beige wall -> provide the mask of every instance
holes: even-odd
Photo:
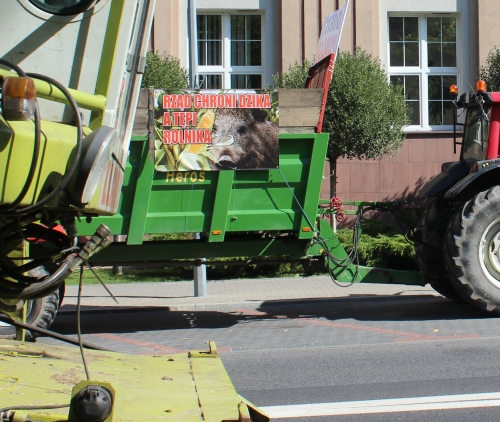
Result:
[[[500,47],[500,27],[498,24],[500,17],[500,3],[496,0],[471,0],[471,3],[477,4],[477,18],[479,23],[477,28],[479,41],[478,44],[478,59],[480,65],[484,65],[489,51],[496,46]]]
[[[156,4],[154,22],[152,33],[152,47],[161,53],[165,52],[179,58],[178,37],[179,30],[178,1],[176,0],[159,0]],[[161,24],[167,20],[169,24]]]
[[[453,153],[453,138],[448,134],[429,134],[425,135],[409,134],[399,153],[394,157],[385,157],[380,160],[355,160],[339,159],[337,163],[337,195],[345,200],[356,200],[377,201],[403,199],[412,194],[418,195],[421,187],[433,177],[440,172],[440,167],[443,162],[459,160],[459,155]],[[323,186],[323,197],[329,197],[328,186]]]

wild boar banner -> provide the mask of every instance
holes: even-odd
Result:
[[[155,90],[155,167],[157,171],[165,172],[174,171],[244,169],[268,169],[277,168],[279,163],[278,136],[278,127],[279,111],[277,90],[174,90]]]

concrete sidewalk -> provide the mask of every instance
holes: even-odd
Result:
[[[117,305],[101,285],[84,285],[82,292],[82,305],[85,311],[109,308],[160,307],[167,307],[172,310],[203,310],[218,309],[259,308],[266,306],[306,303],[313,301],[335,301],[352,299],[361,300],[387,299],[403,296],[440,296],[430,287],[381,284],[363,284],[357,283],[347,287],[339,287],[327,276],[313,276],[309,277],[278,278],[268,279],[246,279],[219,281],[208,281],[208,295],[204,297],[194,297],[194,281],[114,284],[107,285],[119,302]],[[70,312],[74,310],[77,302],[78,286],[66,286],[66,293],[61,312]]]

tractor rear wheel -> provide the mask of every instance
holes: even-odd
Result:
[[[425,275],[432,288],[445,297],[451,300],[462,301],[461,297],[455,290],[452,283],[448,277],[443,258],[443,254],[444,238],[447,224],[452,213],[448,206],[441,198],[436,198],[428,207],[424,213],[419,223],[418,235],[415,240],[415,247],[417,259],[417,263],[420,269]]]
[[[449,272],[451,281],[459,294],[477,307],[500,315],[500,187],[497,186],[489,190],[478,194],[454,214],[447,229],[445,253],[445,265]]]

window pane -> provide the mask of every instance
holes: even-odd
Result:
[[[247,88],[252,89],[261,89],[262,87],[262,76],[260,75],[248,75],[248,79]]]
[[[243,15],[232,15],[231,18],[231,38],[234,40],[245,40],[245,16]]]
[[[449,93],[449,87],[453,84],[457,84],[457,77],[454,75],[444,75],[440,76],[429,76],[428,80],[429,92],[429,125],[448,125],[453,124],[453,107],[452,98]]]
[[[260,66],[262,62],[261,59],[261,42],[259,41],[251,41],[253,42],[249,42],[248,51],[249,56],[247,60],[247,64],[251,66]]]
[[[221,16],[219,15],[207,15],[207,39],[216,40],[221,40],[222,36],[221,25],[222,27]]]
[[[442,102],[438,101],[429,101],[429,124],[432,125],[442,125]]]
[[[204,42],[202,41],[198,41],[198,64],[201,65],[206,65],[206,52],[205,48],[206,46]]]
[[[417,75],[391,75],[390,78],[391,83],[397,86],[401,86],[405,95],[406,99],[406,103],[410,110],[409,118],[410,118],[411,125],[420,125],[420,115],[419,76]]]
[[[262,79],[261,75],[246,75],[236,74],[238,75],[233,74],[231,77],[231,89],[262,89]]]
[[[221,36],[222,32],[221,28],[222,22],[222,17],[219,15],[197,15],[198,35],[198,65],[222,65],[222,45]]]
[[[427,21],[427,38],[428,42],[441,42],[441,18],[428,18]]]
[[[420,92],[419,80],[419,76],[417,75],[414,75],[410,76],[405,76],[405,94],[408,100],[418,100],[420,99],[420,95],[419,90]]]
[[[403,19],[405,18],[399,17],[390,17],[389,20],[389,41],[403,41]]]
[[[231,44],[231,65],[234,66],[245,66],[245,42],[243,41],[232,41]]]
[[[246,76],[244,75],[231,75],[231,88],[234,89],[246,89]]]
[[[446,67],[456,67],[457,65],[456,54],[456,44],[454,43],[444,43],[443,46],[443,66]]]
[[[442,18],[442,38],[443,42],[449,41],[454,42],[456,42],[456,18]]]
[[[259,15],[252,15],[248,16],[248,22],[247,33],[248,31],[247,39],[254,40],[261,40],[261,16]]]
[[[454,123],[454,119],[453,115],[455,107],[451,101],[445,101],[444,104],[444,109],[443,124],[446,125],[453,125]]]
[[[405,66],[418,66],[419,64],[419,44],[417,43],[411,42],[413,43],[406,43],[405,46]]]
[[[428,18],[427,21],[428,51],[428,67],[456,67],[457,63],[456,42],[456,18]]]
[[[390,65],[393,66],[404,66],[404,52],[403,48],[404,44],[402,43],[390,43]]]
[[[417,41],[419,40],[418,29],[418,18],[416,17],[412,17],[410,18],[404,18],[404,29],[405,41]]]
[[[408,107],[409,105],[410,111],[409,117],[410,119],[410,124],[413,125],[420,125],[420,102],[418,101],[411,101],[407,102]]]
[[[205,39],[206,39],[206,16],[204,15],[198,15],[197,18],[197,25],[198,37],[197,35],[198,40]]]
[[[198,82],[200,89],[221,89],[222,87],[222,75],[218,74],[214,74],[216,75],[199,75],[199,82]]]
[[[420,62],[419,57],[419,41],[418,18],[414,17],[404,18],[389,17],[389,24],[390,52],[390,66],[419,66]]]
[[[221,65],[222,63],[221,46],[221,41],[208,41],[207,44],[207,61],[206,65]]]
[[[441,44],[430,44],[429,42],[428,47],[428,66],[431,67],[440,67],[442,66],[441,57]]]
[[[440,76],[429,76],[428,79],[428,91],[429,99],[432,100],[440,100],[443,98],[442,95],[443,92],[442,87],[442,77]]]

